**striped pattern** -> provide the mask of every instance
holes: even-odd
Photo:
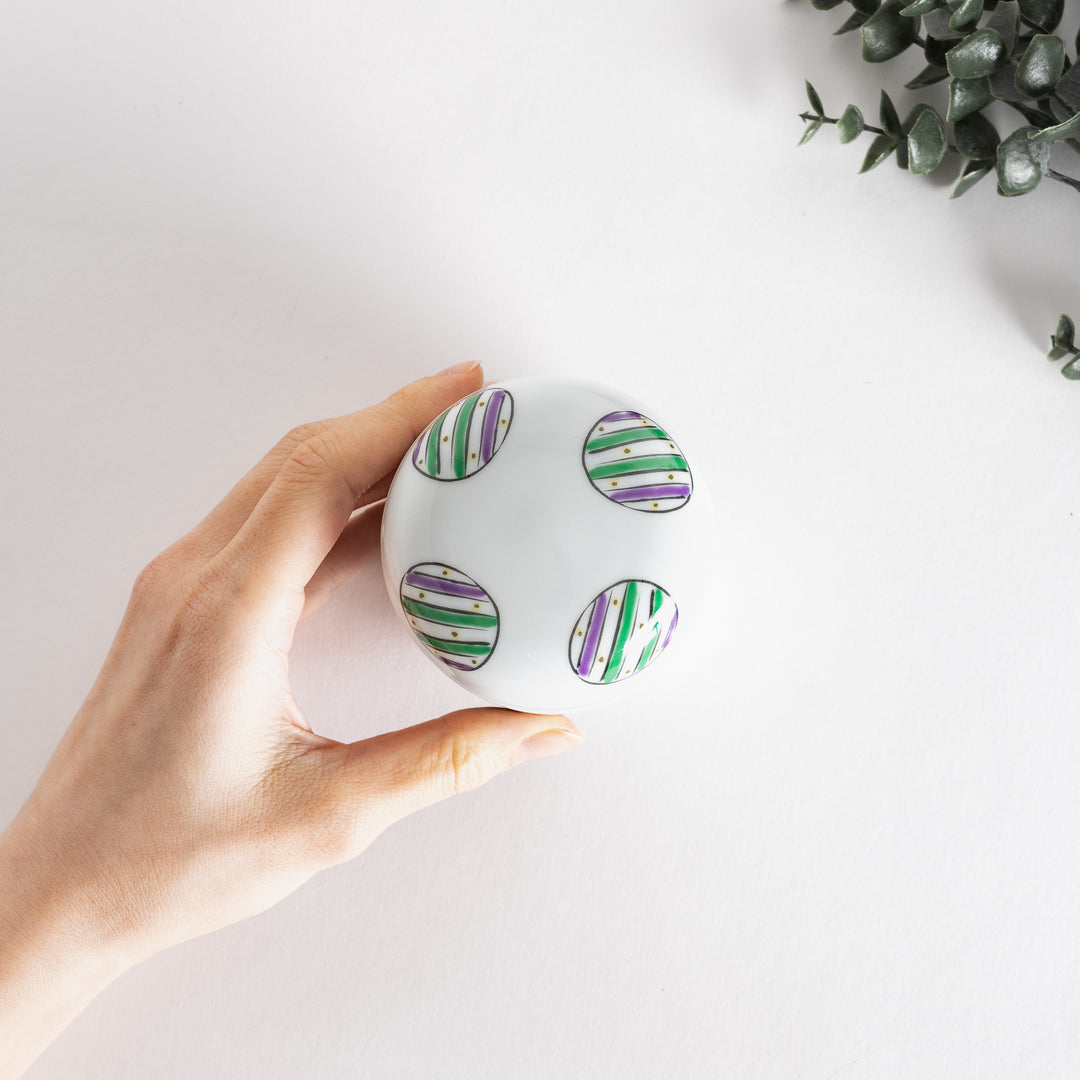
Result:
[[[678,622],[677,604],[666,591],[654,583],[641,580],[623,580],[601,592],[581,614],[570,636],[569,654],[571,666],[580,678],[592,684],[608,684],[634,675],[658,657],[669,644]]]
[[[618,504],[646,512],[666,512],[680,508],[688,501],[692,492],[692,478],[688,464],[672,437],[643,414],[629,411],[607,413],[590,431],[583,450],[583,463],[592,485],[605,496]]]
[[[494,601],[472,578],[445,564],[423,563],[414,566],[404,574],[400,588],[400,602],[411,627],[425,647],[444,663],[457,670],[472,671],[482,667],[495,648],[499,631],[499,613]]]
[[[417,439],[412,452],[412,463],[421,473],[434,479],[447,481],[460,480],[473,475],[489,463],[501,446],[511,425],[513,413],[513,398],[507,391],[494,387],[469,395],[453,405],[433,421]]]

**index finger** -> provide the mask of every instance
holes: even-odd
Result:
[[[411,382],[377,405],[324,422],[315,434],[294,449],[232,540],[215,557],[228,571],[233,587],[258,608],[284,600],[291,605],[302,600],[304,590],[370,488],[398,465],[413,441],[434,417],[483,383],[478,362],[463,371],[445,373]]]

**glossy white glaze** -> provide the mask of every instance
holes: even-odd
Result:
[[[616,502],[589,473],[588,443],[608,414],[641,413],[642,438],[619,448],[618,458],[654,462],[662,450],[687,462],[672,477],[689,488],[694,464],[666,420],[624,392],[591,382],[546,376],[507,380],[477,396],[471,413],[459,403],[422,433],[397,470],[387,501],[381,532],[384,581],[401,621],[427,657],[463,686],[493,703],[527,711],[562,712],[596,706],[663,669],[664,644],[674,647],[701,622],[695,604],[695,576],[709,571],[701,562],[712,520],[707,500],[698,492],[665,501]],[[613,607],[587,663],[582,659],[590,608],[603,593]],[[638,615],[620,643],[618,597],[626,598],[626,581],[659,585],[655,594],[636,588]],[[497,440],[484,439],[484,407],[494,415],[494,405],[505,429]],[[624,490],[635,482],[657,483],[655,470],[614,477]],[[598,648],[602,641],[618,660],[613,666]],[[499,389],[512,398],[512,406],[491,396]],[[443,597],[431,575],[448,583]],[[442,632],[425,615],[438,620],[445,609]],[[609,430],[627,430],[626,421],[616,421]],[[456,417],[471,417],[455,428]],[[605,450],[595,460],[613,457]]]

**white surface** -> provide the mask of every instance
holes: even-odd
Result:
[[[499,705],[528,712],[559,713],[632,706],[631,699],[645,692],[665,701],[681,700],[696,659],[699,663],[715,625],[715,608],[710,602],[714,526],[707,487],[674,508],[656,513],[613,502],[598,491],[584,469],[583,444],[606,414],[625,409],[645,413],[669,433],[662,438],[683,439],[677,424],[620,388],[567,377],[536,376],[498,381],[510,396],[512,413],[505,439],[491,460],[466,479],[437,482],[413,465],[411,449],[394,476],[382,519],[381,544],[384,581],[399,623],[429,663],[471,692]],[[495,647],[476,671],[454,671],[414,634],[398,599],[404,575],[419,565],[441,562],[485,590],[498,620]],[[572,666],[572,629],[605,591],[630,579],[658,584],[666,598],[640,636],[634,630],[624,652],[632,665],[652,635],[665,635],[646,669],[605,684],[581,678]],[[687,443],[681,447],[692,470],[698,457]],[[643,454],[656,453],[654,441],[634,445]],[[678,610],[678,622],[667,645],[672,610]],[[609,645],[620,620],[611,618],[607,636]],[[605,600],[599,610],[621,614]],[[685,652],[681,663],[671,665],[671,658]],[[599,655],[615,659],[601,644]]]
[[[677,708],[647,696],[581,719],[587,742],[570,755],[533,763],[395,826],[355,863],[324,874],[269,914],[165,953],[113,984],[39,1061],[33,1080],[316,1077],[1058,1078],[1080,1071],[1076,679],[1070,658],[1078,606],[1080,391],[1040,357],[1059,311],[1080,312],[1077,195],[1059,185],[1007,202],[986,183],[960,201],[887,165],[857,177],[863,147],[838,147],[828,132],[796,152],[806,75],[834,109],[853,99],[872,112],[881,76],[893,86],[915,72],[866,71],[853,40],[830,37],[838,16],[793,3],[318,3],[145,5],[110,1],[12,6],[0,42],[4,143],[0,176],[4,612],[2,811],[12,816],[97,673],[138,568],[190,526],[292,424],[360,407],[416,375],[476,356],[494,379],[532,373],[581,373],[655,402],[709,448],[719,515],[716,550],[723,627]],[[298,696],[318,730],[354,737],[433,716],[468,700],[401,636],[375,569],[304,627],[293,657]]]

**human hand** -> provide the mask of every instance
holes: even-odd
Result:
[[[477,707],[351,744],[314,734],[289,686],[288,656],[297,622],[377,556],[381,509],[394,470],[413,440],[437,413],[482,384],[479,366],[418,380],[369,410],[297,428],[278,443],[197,527],[152,560],[140,574],[104,667],[23,808],[0,839],[0,1075],[17,1076],[88,1001],[123,970],[161,949],[263,911],[321,870],[354,857],[389,825],[418,808],[479,785],[521,761],[576,746],[581,736],[567,718]]]

